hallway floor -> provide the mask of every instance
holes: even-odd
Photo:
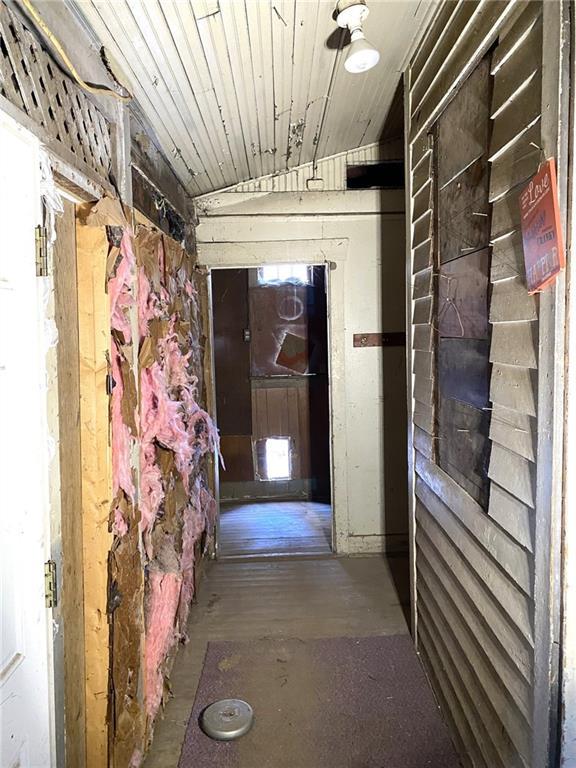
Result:
[[[313,555],[330,554],[331,550],[332,517],[330,505],[316,502],[300,501],[268,501],[264,502],[235,504],[222,504],[220,520],[220,557],[226,558],[271,555],[281,555],[300,554]]]
[[[200,589],[199,602],[192,608],[188,631],[191,640],[179,653],[171,675],[174,697],[167,705],[164,717],[156,726],[154,742],[145,764],[146,768],[176,768],[209,641],[252,640],[264,638],[290,638],[311,639],[333,637],[356,637],[407,633],[406,613],[408,602],[408,563],[405,557],[366,556],[360,557],[217,562],[209,565]]]

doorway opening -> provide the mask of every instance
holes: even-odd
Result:
[[[218,551],[221,558],[331,554],[332,550],[332,530],[328,343],[326,267],[300,264],[275,264],[251,268],[213,269],[211,274],[214,341],[214,359],[217,417],[226,468],[220,472],[220,511],[218,533]]]

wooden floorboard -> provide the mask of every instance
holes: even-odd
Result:
[[[331,550],[332,518],[330,505],[316,502],[290,501],[266,502],[222,505],[220,518],[219,551],[222,558],[270,555],[280,555],[301,554],[316,555],[329,554]]]
[[[405,615],[409,608],[408,558],[376,556],[304,559],[294,557],[283,560],[237,562],[227,561],[208,564],[207,576],[201,584],[198,603],[193,606],[188,626],[189,641],[179,653],[171,674],[171,685],[174,697],[167,705],[163,719],[158,722],[153,744],[144,768],[175,768],[192,706],[208,642],[222,640],[251,640],[267,637],[294,637],[303,640],[330,637],[356,637],[404,633],[408,631]]]

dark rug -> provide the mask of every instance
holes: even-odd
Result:
[[[460,765],[410,637],[405,635],[361,638],[340,638],[304,641],[296,639],[267,639],[250,642],[219,642],[209,644],[199,686],[181,753],[179,768],[456,768]],[[217,742],[204,735],[198,724],[199,715],[207,705],[221,698],[240,698],[250,702],[256,715],[253,728],[247,735],[233,742]]]

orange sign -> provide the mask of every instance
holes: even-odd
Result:
[[[553,158],[541,164],[537,173],[520,195],[521,226],[528,293],[532,294],[542,290],[553,281],[561,269],[565,267],[565,256],[559,212],[555,163]]]

